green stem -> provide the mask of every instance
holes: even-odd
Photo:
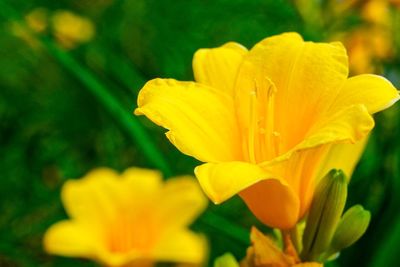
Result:
[[[172,172],[165,158],[159,151],[149,136],[143,128],[137,118],[133,115],[131,111],[124,109],[119,102],[87,69],[82,67],[79,63],[66,52],[61,49],[49,39],[42,39],[43,43],[53,57],[57,59],[64,67],[66,69],[82,83],[88,90],[98,100],[129,134],[135,142],[137,146],[141,149],[146,157],[155,167],[159,169],[167,176],[171,176]]]
[[[171,176],[172,172],[165,158],[157,148],[136,117],[132,114],[132,110],[128,110],[124,109],[118,100],[108,91],[106,87],[101,84],[89,70],[81,65],[71,56],[65,51],[57,46],[53,41],[48,38],[36,36],[38,39],[52,56],[72,75],[81,82],[84,86],[105,108],[130,136],[135,143],[143,152],[148,161],[156,168],[160,169],[166,176]],[[23,20],[19,14],[10,6],[3,1],[0,1],[0,15],[6,19],[12,17],[23,24]],[[27,31],[31,30],[25,25],[24,25]],[[36,33],[30,32],[34,35]]]

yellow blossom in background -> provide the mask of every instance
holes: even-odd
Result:
[[[349,53],[350,68],[353,74],[358,74],[372,72],[382,72],[381,67],[382,62],[391,59],[394,55],[394,41],[393,39],[394,29],[391,6],[391,1],[385,0],[370,0],[360,3],[360,9],[359,11],[363,24],[349,31],[342,33],[342,37],[334,36],[334,38],[338,38],[342,40]]]
[[[390,13],[389,15],[390,10],[389,1],[387,0],[367,0],[369,1],[365,1],[361,11],[361,16],[367,21],[374,24],[381,25],[389,25],[390,23]]]
[[[34,33],[42,33],[47,29],[48,25],[48,10],[44,8],[40,7],[32,10],[27,14],[25,15],[25,19],[26,25],[21,23],[17,21],[13,21],[10,25],[9,29],[13,34],[27,43],[31,47],[35,49],[39,49],[41,45]]]
[[[68,49],[71,49],[81,43],[85,43],[91,40],[94,36],[95,32],[95,28],[92,22],[88,19],[80,16],[69,11],[58,11],[53,14],[52,19],[53,28],[54,34],[59,43],[64,47]]]
[[[82,17],[69,11],[56,11],[53,13],[44,8],[39,7],[32,10],[25,16],[25,21],[26,25],[15,21],[10,26],[10,30],[13,34],[22,39],[34,48],[38,48],[40,44],[35,33],[44,33],[48,30],[52,33],[59,44],[66,49],[72,49],[83,43],[89,42],[95,36],[95,26],[89,19]]]
[[[292,228],[307,212],[317,181],[333,167],[344,169],[346,174],[350,174],[360,155],[366,137],[374,124],[371,114],[391,106],[399,98],[399,94],[389,81],[379,76],[364,75],[348,78],[348,61],[345,49],[340,43],[321,43],[305,42],[297,33],[287,33],[263,39],[249,51],[241,45],[232,42],[213,49],[201,49],[196,52],[193,61],[194,75],[197,82],[182,82],[171,79],[155,79],[148,82],[139,93],[137,115],[143,114],[157,124],[169,130],[166,134],[169,140],[185,154],[192,156],[205,163],[194,170],[204,191],[217,205],[238,193],[256,217],[269,226],[284,229]]]
[[[349,60],[351,71],[355,74],[359,74],[371,72],[379,72],[379,63],[392,57],[394,52],[393,49],[393,41],[391,35],[391,31],[384,27],[378,26],[369,26],[367,27],[361,27],[354,29],[354,30],[344,34],[346,36],[341,38],[349,53]]]
[[[78,180],[69,180],[63,186],[61,195],[63,204],[70,219],[56,223],[48,229],[44,237],[44,247],[48,253],[72,257],[80,257],[94,260],[106,266],[151,266],[154,261],[180,262],[184,263],[199,264],[204,261],[206,254],[206,243],[203,237],[189,230],[188,227],[206,207],[207,201],[194,178],[190,177],[184,177],[176,178],[163,182],[160,172],[136,168],[129,168],[120,175],[112,170],[104,168],[92,171],[83,178]]]
[[[27,24],[33,31],[37,32],[41,32],[45,31],[48,25],[48,10],[44,8],[39,8],[34,9],[25,16],[25,20]]]
[[[371,73],[383,73],[382,63],[393,59],[395,52],[395,22],[398,11],[398,0],[351,0],[341,1],[337,0],[317,1],[293,0],[308,29],[315,32],[320,32],[323,28],[324,36],[328,36],[328,40],[338,40],[342,41],[348,51],[350,67],[350,72],[353,74]],[[354,20],[357,17],[358,24],[353,25],[351,28],[345,27],[350,19]],[[335,25],[331,27],[327,27],[327,25]],[[338,27],[336,25],[343,25]]]

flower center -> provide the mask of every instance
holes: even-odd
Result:
[[[118,253],[126,253],[136,251],[145,252],[151,250],[157,239],[157,235],[156,228],[149,214],[134,215],[127,213],[120,215],[111,222],[107,230],[107,234],[108,247],[111,252]]]
[[[249,112],[249,119],[247,135],[247,149],[244,150],[248,152],[247,159],[253,163],[258,163],[269,160],[277,156],[280,152],[281,138],[280,133],[274,130],[275,125],[274,120],[275,122],[275,102],[276,86],[267,78],[264,79],[261,84],[255,79],[255,90],[250,91]]]

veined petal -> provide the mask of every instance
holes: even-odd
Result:
[[[348,74],[347,55],[342,45],[338,43],[322,43],[304,42],[300,35],[293,32],[267,38],[255,45],[245,57],[238,74],[238,78],[235,88],[237,101],[250,96],[250,92],[258,85],[262,85],[267,77],[277,88],[274,105],[274,122],[267,131],[276,133],[280,139],[276,155],[282,155],[303,140],[309,129],[319,118],[323,111],[329,107],[335,98],[338,92],[337,88],[341,88],[346,79]],[[242,112],[246,114],[247,111],[239,110],[239,119]]]
[[[219,204],[245,189],[246,188],[264,179],[271,178],[271,176],[261,168],[254,164],[243,162],[228,162],[224,163],[206,163],[195,168],[195,174],[199,181],[205,193],[215,204]]]
[[[297,222],[299,214],[299,199],[283,180],[279,180],[278,176],[268,172],[256,165],[244,162],[229,162],[225,163],[207,163],[195,168],[195,173],[204,191],[214,203],[218,204],[239,193],[249,208],[258,219],[264,223],[272,227],[277,227],[286,229],[291,227]]]
[[[197,181],[194,177],[184,176],[186,177],[177,177],[174,179],[167,180],[163,188],[159,194],[160,198],[157,205],[157,210],[153,212],[157,213],[157,220],[163,224],[163,227],[169,231],[188,226],[204,211],[208,203],[206,196],[203,193]]]
[[[205,259],[207,251],[207,244],[205,238],[188,230],[181,230],[181,231],[172,233],[159,242],[159,243],[152,253],[152,258],[158,259],[160,261],[174,262],[197,263],[202,263]]]
[[[61,221],[51,226],[47,231],[44,237],[44,248],[48,253],[69,256],[73,257],[96,258],[99,252],[105,249],[101,246],[103,243],[101,237],[96,231],[94,225],[86,227],[83,225],[73,221]]]
[[[136,115],[144,114],[155,123],[169,130],[166,135],[172,143],[182,152],[204,162],[218,162],[225,161],[240,160],[241,156],[241,148],[239,144],[238,131],[234,111],[233,100],[226,94],[210,87],[201,84],[190,82],[180,82],[170,79],[155,79],[148,82],[142,89],[139,94],[138,101],[138,107],[135,111]]]
[[[369,113],[372,114],[387,108],[394,104],[400,98],[399,93],[393,85],[386,79],[380,76],[369,74],[364,74],[349,78],[344,84],[330,110],[340,110],[341,108],[356,104],[364,104],[367,108]]]
[[[355,143],[356,141],[360,140],[366,136],[374,126],[374,122],[373,119],[364,105],[354,105],[340,111],[332,116],[315,124],[306,136],[303,142],[296,146],[295,150],[305,149],[315,147],[319,145],[332,143],[347,142]]]
[[[262,222],[270,227],[282,229],[290,229],[299,221],[300,202],[296,193],[287,185],[285,185],[277,179],[267,179],[254,184],[241,192],[240,195],[254,215]]]
[[[193,66],[194,76],[196,81],[213,87],[221,90],[233,96],[233,89],[239,67],[243,59],[243,56],[247,53],[247,49],[238,43],[230,42],[218,48],[206,49],[199,49],[195,54],[193,60]]]
[[[303,141],[293,148],[284,154],[270,161],[266,161],[260,164],[261,168],[268,169],[274,165],[287,160],[291,158],[293,154],[301,150],[315,148],[321,145],[328,145],[338,143],[354,143],[364,138],[374,126],[374,121],[364,105],[353,105],[321,121],[310,129]]]

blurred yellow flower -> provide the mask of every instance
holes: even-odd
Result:
[[[370,26],[366,27],[361,27],[347,33],[345,35],[342,39],[348,51],[350,67],[352,73],[359,74],[378,71],[379,63],[392,57],[394,53],[393,48],[393,42],[390,30],[384,27],[378,26]]]
[[[383,25],[387,25],[390,24],[390,10],[389,1],[387,0],[368,0],[366,1],[365,1],[363,6],[361,12],[362,17],[367,21],[371,23]]]
[[[393,15],[393,10],[390,8],[394,1],[384,0],[368,0],[359,3],[359,11],[363,24],[349,31],[344,32],[341,37],[335,35],[334,38],[343,40],[344,44],[348,51],[349,55],[350,69],[352,73],[357,74],[372,72],[382,72],[381,65],[383,61],[391,59],[394,54],[394,41],[393,36],[394,32]]]
[[[18,37],[24,41],[34,49],[40,49],[40,43],[34,33],[42,33],[47,29],[48,25],[47,17],[48,15],[48,10],[42,7],[39,7],[32,10],[27,14],[25,15],[25,19],[26,25],[18,21],[12,21],[9,26],[10,30],[14,35]]]
[[[45,31],[48,25],[47,18],[48,20],[48,10],[44,8],[39,7],[34,9],[25,16],[25,20],[27,24],[33,31],[37,32],[41,32]]]
[[[58,11],[53,14],[52,19],[54,34],[60,44],[66,48],[69,49],[76,47],[78,44],[83,43],[89,42],[94,36],[95,32],[95,28],[92,22],[88,19],[68,11]]]
[[[109,169],[104,168],[92,171],[80,180],[71,180],[66,182],[62,189],[61,197],[66,210],[71,219],[59,222],[49,228],[44,237],[44,246],[46,251],[52,254],[74,257],[81,257],[95,260],[107,266],[151,266],[153,261],[200,263],[204,260],[206,251],[205,239],[201,236],[190,231],[187,227],[206,207],[207,201],[194,178],[186,177],[171,179],[163,184],[160,172],[136,168],[130,168],[120,175]]]
[[[166,134],[169,140],[184,153],[206,163],[196,168],[195,173],[204,191],[216,203],[220,203],[238,193],[256,217],[269,226],[284,229],[292,228],[308,210],[316,184],[330,167],[343,168],[348,176],[360,155],[363,142],[351,145],[366,137],[374,124],[371,114],[388,107],[399,99],[399,95],[390,82],[380,76],[364,75],[348,78],[348,61],[345,49],[340,43],[321,43],[305,42],[297,33],[287,33],[262,40],[249,51],[238,43],[229,43],[214,49],[201,49],[195,53],[193,62],[194,74],[197,82],[182,82],[170,79],[157,79],[149,81],[139,93],[137,115],[143,114],[157,124],[169,130]]]

